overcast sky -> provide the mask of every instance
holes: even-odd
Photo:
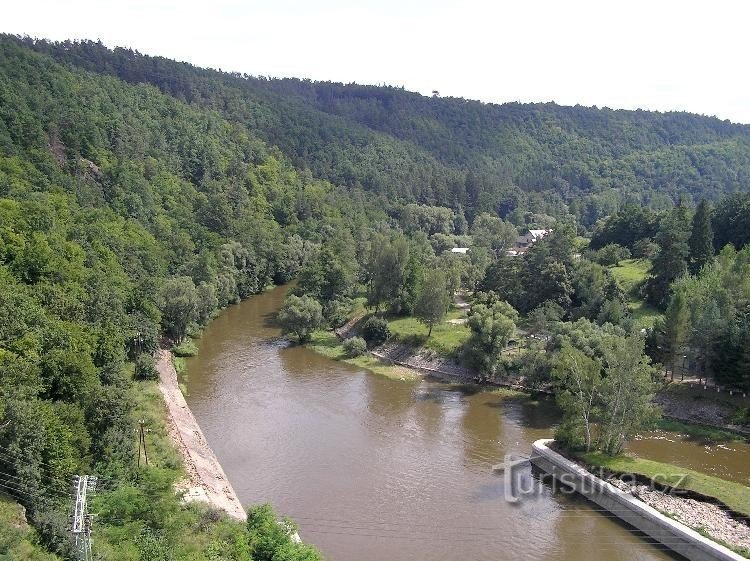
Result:
[[[199,65],[258,75],[290,76],[334,81],[398,85],[427,94],[436,89],[442,94],[493,102],[516,101],[555,101],[559,103],[664,110],[685,110],[750,124],[750,3],[746,0],[675,1],[669,0],[514,0],[471,0],[463,2],[416,0],[294,0],[254,1],[228,0],[167,2],[159,0],[27,0],[6,2],[0,18],[1,31],[55,39],[78,38],[101,39],[107,46],[127,46],[148,54],[165,56]]]

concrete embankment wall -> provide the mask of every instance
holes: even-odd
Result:
[[[547,447],[553,440],[543,439],[535,442],[532,446],[531,462],[535,465],[595,503],[679,554],[692,561],[741,561],[745,558],[701,535],[684,525],[660,513],[633,496],[618,489]]]
[[[170,428],[170,436],[182,455],[188,477],[194,487],[187,489],[187,499],[205,500],[217,508],[222,509],[235,519],[245,521],[246,514],[220,463],[214,454],[194,416],[189,408],[179,387],[177,377],[172,360],[172,353],[162,348],[157,355],[157,369],[160,376],[159,387],[169,414]]]

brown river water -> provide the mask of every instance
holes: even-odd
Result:
[[[305,348],[288,346],[271,321],[287,290],[281,286],[224,311],[204,332],[197,357],[188,360],[189,404],[244,505],[270,501],[279,513],[293,517],[299,523],[302,540],[318,547],[331,561],[397,561],[554,560],[577,561],[674,559],[663,547],[654,545],[584,499],[555,489],[528,466],[520,468],[527,486],[534,483],[535,491],[514,504],[504,500],[504,478],[490,469],[509,453],[528,455],[533,440],[550,436],[558,416],[550,402],[525,402],[430,381],[394,381],[323,357]],[[641,455],[727,476],[747,484],[750,478],[750,451],[746,444],[706,447],[667,432],[644,435],[630,447]]]

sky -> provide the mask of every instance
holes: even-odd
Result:
[[[0,19],[0,31],[54,39],[98,39],[108,46],[122,46],[203,66],[258,75],[402,86],[409,90],[500,103],[508,101],[554,101],[561,104],[633,109],[684,110],[750,124],[750,3],[746,0],[677,1],[669,0],[495,0],[446,1],[442,0],[279,0],[262,2],[253,0],[176,1],[150,0],[6,0]]]

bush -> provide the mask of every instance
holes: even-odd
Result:
[[[182,341],[179,345],[173,347],[172,350],[175,356],[182,357],[190,357],[195,356],[198,352],[197,346],[195,344],[192,340],[188,339]]]
[[[141,353],[136,357],[134,375],[137,380],[153,380],[158,379],[158,373],[155,366],[154,358],[149,353]]]
[[[356,337],[356,336],[345,340],[343,344],[344,349],[348,357],[352,358],[360,356],[367,351],[367,342],[361,337]]]
[[[591,260],[605,266],[617,266],[620,261],[631,258],[631,253],[628,248],[615,244],[608,244],[597,251],[592,251],[589,255]]]
[[[391,335],[388,325],[385,319],[378,317],[370,317],[365,323],[362,329],[362,336],[369,347],[376,347],[382,345]]]

